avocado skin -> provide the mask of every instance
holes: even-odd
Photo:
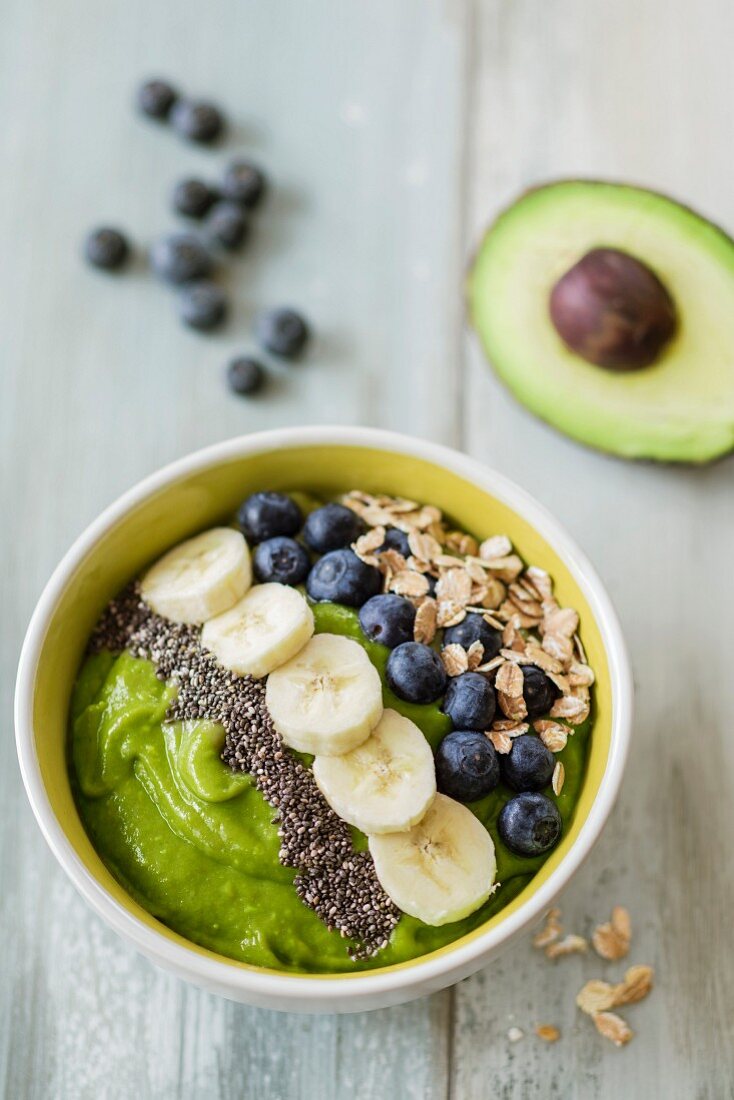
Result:
[[[663,463],[702,464],[720,459],[734,449],[734,241],[724,230],[689,207],[658,191],[616,181],[578,178],[563,178],[538,184],[524,190],[516,200],[502,210],[483,234],[469,262],[465,290],[468,318],[495,373],[511,394],[540,419],[588,447],[624,458],[650,460]],[[610,197],[628,204],[642,227],[653,212],[653,220],[679,222],[677,233],[686,249],[699,251],[719,267],[722,281],[726,282],[726,297],[721,296],[712,330],[723,329],[727,368],[724,389],[710,405],[710,422],[691,413],[700,383],[698,370],[706,355],[689,356],[691,391],[687,396],[685,386],[675,386],[683,415],[669,422],[636,416],[633,393],[630,397],[629,418],[616,417],[616,424],[604,424],[606,401],[586,410],[582,419],[560,409],[561,400],[577,387],[561,379],[557,404],[528,387],[516,369],[520,356],[507,357],[483,315],[486,299],[480,284],[482,264],[499,230],[506,236],[508,223],[516,223],[521,209],[538,198],[548,205],[557,195],[567,201],[570,196],[582,206],[587,197],[599,196],[601,205]],[[648,263],[644,248],[637,245],[623,250],[634,254],[656,274],[675,300],[678,326],[671,340],[671,349],[664,348],[661,362],[650,368],[650,373],[660,374],[658,401],[648,401],[648,409],[665,405],[666,390],[671,393],[662,376],[668,367],[667,361],[681,344],[680,329],[686,330],[687,300],[670,285],[664,265]],[[598,235],[563,263],[560,254],[546,293],[542,297],[549,326],[553,330],[546,300],[555,281],[579,258],[592,248],[614,247],[616,241],[605,236],[604,219],[600,219]],[[573,355],[582,370],[619,380],[622,385],[646,372],[602,371]],[[547,359],[535,367],[539,371],[548,369]],[[553,329],[559,346],[571,354]],[[524,339],[521,333],[515,343],[521,345]]]

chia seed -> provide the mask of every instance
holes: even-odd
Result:
[[[317,786],[310,770],[292,755],[275,728],[265,705],[265,681],[235,675],[222,667],[201,645],[199,627],[169,621],[155,614],[142,599],[137,584],[132,584],[108,605],[90,639],[90,652],[127,650],[135,657],[152,660],[159,680],[173,682],[179,690],[167,713],[167,720],[180,721],[205,718],[222,724],[226,737],[221,759],[232,769],[249,773],[267,802],[278,812],[272,823],[278,826],[280,863],[298,870],[293,884],[300,899],[319,916],[328,929],[354,941],[348,952],[354,960],[373,956],[387,945],[401,914],[379,884],[370,852],[355,851],[349,827],[329,806]]]

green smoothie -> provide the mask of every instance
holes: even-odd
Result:
[[[144,908],[184,937],[223,955],[253,965],[300,973],[349,972],[378,968],[421,956],[477,928],[519,893],[547,857],[523,858],[513,855],[497,836],[496,819],[510,792],[501,785],[487,797],[469,807],[489,830],[496,847],[498,889],[482,907],[461,921],[434,928],[406,915],[402,916],[387,947],[371,958],[352,961],[347,952],[348,942],[327,926],[299,899],[293,886],[295,870],[281,866],[275,814],[247,775],[235,773],[219,759],[224,740],[223,727],[204,721],[169,724],[165,716],[176,689],[158,680],[152,662],[103,651],[87,658],[80,672],[72,701],[70,742],[73,783],[80,814],[96,850],[117,879]],[[586,720],[556,757],[565,765],[566,780],[557,802],[565,824],[570,820],[582,784],[592,719]],[[362,644],[383,678],[389,649],[365,640],[355,611],[332,604],[313,605],[317,631],[348,635]],[[416,722],[434,749],[451,726],[437,706],[403,703],[385,686],[383,703]],[[367,839],[355,831],[355,846],[364,848]]]

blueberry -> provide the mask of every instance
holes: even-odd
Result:
[[[265,380],[265,372],[262,364],[253,358],[242,356],[232,360],[227,367],[227,378],[229,386],[234,392],[244,395],[254,394],[262,388]]]
[[[451,719],[454,729],[473,730],[483,731],[490,727],[495,716],[496,702],[494,689],[485,676],[476,672],[467,672],[450,679],[442,709]]]
[[[115,270],[122,266],[129,253],[129,245],[124,235],[118,230],[108,227],[100,227],[90,232],[85,240],[84,249],[84,254],[88,262],[94,266],[106,270]]]
[[[498,823],[498,831],[501,838],[510,850],[516,854],[524,856],[536,856],[546,853],[556,845],[562,833],[562,819],[556,803],[543,794],[527,792],[517,795],[506,803],[499,814]]]
[[[548,713],[554,702],[561,693],[556,686],[546,675],[542,670],[534,666],[523,666],[523,673],[524,680],[523,687],[523,694],[529,718],[534,719]]]
[[[304,539],[310,548],[319,554],[348,546],[356,540],[365,530],[365,523],[356,513],[344,505],[336,503],[329,503],[309,513],[305,523],[303,533]]]
[[[178,100],[174,105],[171,112],[172,125],[179,135],[189,140],[201,143],[208,143],[214,141],[220,134],[224,127],[224,117],[217,107],[207,102],[187,100]]]
[[[294,586],[301,584],[306,579],[310,566],[310,560],[307,552],[303,546],[292,538],[281,536],[277,536],[262,542],[256,547],[253,557],[253,566],[256,579],[261,582],[273,582]]]
[[[309,337],[309,330],[304,319],[294,310],[286,308],[278,308],[260,314],[256,322],[256,338],[263,347],[273,354],[288,358],[294,358],[302,351]]]
[[[504,782],[515,791],[523,792],[540,790],[550,783],[555,766],[555,757],[537,736],[530,734],[524,734],[513,739],[510,752],[501,756],[501,771]]]
[[[394,549],[407,559],[411,554],[407,534],[399,529],[394,527],[387,527],[384,541],[377,551],[378,554],[388,549]]]
[[[248,497],[239,508],[237,515],[237,523],[248,542],[258,543],[276,536],[293,536],[299,531],[302,524],[302,514],[296,503],[289,497],[281,493],[266,491],[256,493]]]
[[[266,187],[266,179],[261,170],[251,163],[239,161],[230,164],[225,171],[222,187],[223,194],[232,201],[251,209],[258,205],[264,195]]]
[[[165,81],[157,79],[152,79],[140,86],[137,93],[137,104],[140,110],[148,116],[157,119],[163,119],[167,118],[172,107],[177,98],[177,94],[171,85]]]
[[[379,594],[368,600],[361,608],[359,614],[360,625],[364,633],[371,641],[378,642],[392,649],[403,643],[412,641],[414,636],[415,608],[408,600],[394,594]]]
[[[502,636],[500,632],[492,628],[479,613],[468,613],[462,622],[445,630],[443,638],[443,645],[458,644],[467,650],[474,641],[478,641],[484,646],[483,661],[488,661],[496,657],[502,646]]]
[[[151,264],[156,274],[166,281],[175,284],[180,284],[205,277],[210,274],[213,266],[211,255],[199,238],[189,233],[177,233],[161,238],[154,243],[151,250]]]
[[[171,198],[173,208],[178,213],[184,216],[194,218],[202,218],[210,208],[216,197],[214,193],[207,184],[197,178],[188,178],[180,181],[174,187]]]
[[[246,217],[242,209],[238,204],[228,201],[219,201],[213,207],[209,216],[207,226],[213,238],[226,249],[235,249],[243,242],[247,234],[248,224]]]
[[[380,592],[382,577],[378,570],[362,561],[351,549],[337,549],[326,554],[313,566],[307,580],[307,592],[314,601],[328,601],[360,608],[369,598]]]
[[[222,323],[227,311],[227,299],[222,289],[211,281],[202,279],[188,284],[181,291],[179,301],[179,313],[182,320],[188,325],[199,330],[209,330]]]
[[[386,675],[389,686],[398,697],[405,701],[416,703],[432,703],[442,695],[446,687],[446,673],[438,653],[426,645],[414,642],[406,642],[394,649],[387,660]]]
[[[474,730],[455,730],[443,738],[437,750],[435,759],[437,787],[440,792],[461,802],[472,802],[489,794],[499,784],[500,774],[497,753],[485,734]]]

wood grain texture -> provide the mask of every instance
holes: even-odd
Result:
[[[728,918],[734,904],[731,851],[734,744],[729,734],[730,655],[712,640],[733,618],[731,463],[695,472],[628,465],[582,450],[530,418],[503,393],[463,330],[462,269],[484,223],[521,188],[549,176],[594,172],[667,188],[730,226],[734,223],[729,151],[731,4],[715,0],[694,15],[682,0],[588,4],[581,0],[309,0],[218,0],[207,6],[179,1],[4,0],[0,22],[0,200],[1,501],[6,523],[0,549],[0,699],[8,728],[0,749],[0,1078],[8,1098],[101,1098],[412,1098],[721,1097],[732,1095],[734,977]],[[496,964],[450,992],[398,1009],[363,1016],[303,1018],[248,1009],[198,992],[156,971],[122,944],[86,910],[48,854],[25,803],[10,736],[12,681],[22,634],[41,585],[70,540],[119,492],[168,459],[207,443],[258,428],[307,422],[370,423],[462,446],[522,482],[559,515],[594,559],[618,606],[631,647],[639,693],[634,751],[622,799],[604,838],[564,899],[569,928],[584,931],[617,901],[629,904],[637,930],[632,960],[656,964],[660,987],[628,1016],[639,1035],[623,1053],[604,1044],[572,1007],[577,985],[611,968],[575,957],[550,965],[521,941]],[[109,220],[129,227],[140,250],[173,224],[165,197],[174,180],[192,171],[214,176],[232,151],[260,159],[277,183],[246,252],[230,268],[235,311],[228,331],[205,339],[180,330],[172,296],[149,277],[141,261],[121,279],[89,273],[78,260],[79,240],[90,223]],[[268,398],[250,403],[230,398],[219,377],[229,354],[248,347],[252,316],[260,307],[284,301],[304,308],[319,334],[307,363],[276,369]],[[192,149],[130,111],[132,87],[151,72],[221,101],[234,117],[231,141],[214,151]],[[536,1021],[559,1024],[562,1042],[545,1047],[530,1034]],[[505,1038],[512,1024],[529,1033],[514,1047]],[[695,730],[707,751],[691,752]]]

